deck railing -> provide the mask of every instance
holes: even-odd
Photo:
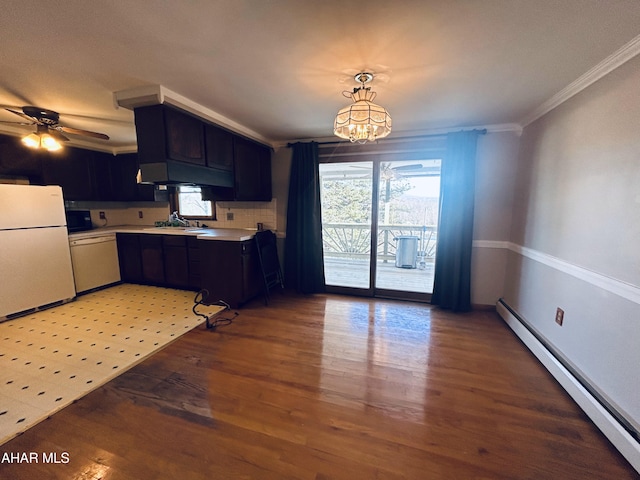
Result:
[[[323,223],[322,227],[324,251],[325,256],[355,259],[361,258],[365,259],[369,257],[371,242],[371,231],[369,225],[346,223]],[[418,238],[418,256],[423,252],[426,259],[435,257],[437,233],[436,227],[431,225],[378,225],[377,258],[387,261],[394,260],[397,246],[397,236],[414,236]]]

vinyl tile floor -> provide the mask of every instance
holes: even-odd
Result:
[[[196,315],[192,312],[194,292],[138,285],[123,284],[78,297],[73,302],[0,323],[0,445],[129,369],[190,330],[204,323],[204,318]],[[197,310],[211,318],[221,311],[224,307],[212,306],[199,306]]]

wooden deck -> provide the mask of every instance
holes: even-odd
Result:
[[[425,269],[413,269],[399,268],[392,262],[378,262],[377,269],[376,288],[413,292],[432,293],[434,273],[434,260],[427,261]],[[369,288],[369,263],[364,260],[329,257],[325,257],[325,281],[327,285],[351,287],[356,288]]]
[[[259,298],[242,308],[233,323],[213,331],[198,327],[148,359],[4,445],[3,452],[37,453],[40,463],[0,463],[0,479],[182,479],[304,479],[308,480],[371,479],[511,479],[613,480],[638,479],[638,475],[504,323],[495,312],[450,313],[425,304],[331,295],[274,294],[268,308]],[[62,463],[43,463],[42,452],[66,460]]]

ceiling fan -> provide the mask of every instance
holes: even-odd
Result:
[[[23,118],[27,122],[20,122],[0,121],[0,123],[7,124],[30,125],[36,125],[38,135],[47,133],[57,140],[66,141],[70,140],[63,133],[74,135],[86,136],[103,140],[109,140],[108,136],[104,134],[65,126],[59,123],[59,113],[54,111],[34,106],[23,106],[20,111],[9,108],[4,108],[8,111]]]

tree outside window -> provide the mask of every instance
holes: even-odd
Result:
[[[214,208],[213,202],[208,200],[202,200],[201,188],[198,186],[180,186],[176,188],[177,204],[177,210],[180,216],[188,218],[213,218]]]

